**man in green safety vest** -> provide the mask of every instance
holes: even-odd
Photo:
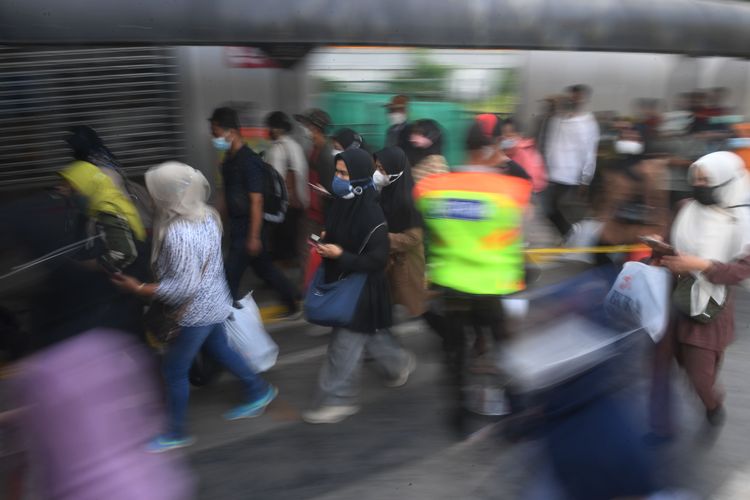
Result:
[[[414,199],[423,216],[428,240],[427,250],[428,274],[431,283],[442,295],[444,308],[441,334],[458,400],[453,422],[463,432],[466,412],[464,365],[467,330],[473,329],[480,340],[485,330],[491,331],[495,342],[507,337],[501,297],[524,290],[524,265],[522,220],[532,192],[532,183],[525,171],[506,156],[499,147],[499,119],[494,115],[478,115],[469,131],[466,144],[468,152],[467,164],[447,173],[429,175],[418,183],[414,191]],[[481,340],[474,346],[483,346]]]

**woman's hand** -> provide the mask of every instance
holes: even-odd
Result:
[[[138,294],[144,287],[144,283],[142,283],[138,280],[131,276],[120,273],[111,275],[111,280],[114,285],[121,290],[133,294]]]
[[[338,245],[332,244],[320,244],[316,247],[318,252],[323,258],[332,259],[338,259],[342,255],[343,251],[342,247]]]
[[[668,268],[673,274],[682,274],[692,272],[702,272],[708,269],[712,265],[711,261],[694,256],[686,255],[681,255],[677,256],[663,256],[660,260],[662,265]]]

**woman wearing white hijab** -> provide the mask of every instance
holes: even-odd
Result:
[[[232,300],[226,281],[221,249],[221,221],[215,210],[206,204],[210,190],[207,180],[199,171],[178,162],[168,162],[149,170],[145,175],[146,185],[157,209],[153,243],[153,265],[157,283],[142,283],[132,277],[119,274],[111,278],[119,287],[138,296],[163,302],[172,307],[181,308],[178,323],[181,327],[179,335],[169,345],[163,361],[163,372],[167,387],[169,418],[169,430],[149,443],[149,451],[159,452],[190,445],[193,440],[185,433],[185,417],[189,394],[188,371],[196,355],[204,344],[211,355],[244,383],[247,402],[224,415],[229,420],[259,416],[278,393],[277,389],[266,382],[252,371],[239,355],[229,347],[223,324],[232,312]]]
[[[730,286],[747,283],[750,273],[750,184],[742,159],[733,153],[721,151],[709,154],[697,160],[689,169],[689,179],[693,186],[693,199],[685,202],[680,208],[672,225],[670,240],[676,252],[675,256],[663,256],[656,262],[669,268],[678,280],[693,278],[692,286],[686,288],[682,305],[675,303],[676,310],[669,333],[658,349],[654,385],[652,393],[652,423],[656,436],[668,437],[671,433],[669,413],[668,382],[669,359],[674,355],[685,370],[692,385],[705,406],[708,423],[717,428],[724,422],[723,393],[715,386],[724,351],[734,338],[734,303]]]

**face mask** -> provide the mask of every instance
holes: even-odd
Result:
[[[389,113],[389,120],[392,126],[393,125],[399,125],[404,123],[407,121],[407,117],[405,113],[401,112],[392,112],[394,113]]]
[[[313,134],[309,128],[305,126],[304,125],[301,129],[302,134],[303,138],[307,140],[312,142],[313,138]]]
[[[693,186],[693,198],[699,203],[706,206],[715,205],[716,201],[714,194],[715,187],[711,186]]]
[[[434,142],[425,136],[418,134],[413,134],[410,138],[410,143],[415,147],[421,149],[426,149],[430,147]]]
[[[627,140],[617,140],[614,145],[616,153],[620,154],[629,155],[639,155],[643,153],[644,149],[643,143],[637,141]]]
[[[349,199],[354,198],[355,194],[351,185],[350,181],[341,178],[335,175],[332,182],[332,190],[333,194],[341,198],[345,199]]]
[[[228,151],[231,147],[231,143],[224,137],[213,137],[212,142],[213,146],[217,151],[224,152]]]
[[[506,150],[515,148],[518,142],[517,139],[503,139],[500,144],[501,149],[502,149]]]
[[[732,138],[728,139],[726,144],[728,149],[741,149],[750,148],[750,137],[740,137],[736,138]]]
[[[389,175],[384,174],[377,169],[373,175],[373,182],[377,189],[381,189],[391,184],[403,175],[403,171],[397,174]]]

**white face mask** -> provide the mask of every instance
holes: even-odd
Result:
[[[406,113],[402,112],[393,112],[388,115],[391,125],[399,125],[404,123],[408,120],[407,119]]]
[[[501,149],[502,149],[506,150],[515,148],[519,140],[515,139],[503,139],[500,144]]]
[[[380,170],[376,170],[373,176],[373,182],[377,189],[381,189],[391,184],[403,175],[403,171],[397,174],[391,175],[383,174]]]
[[[627,140],[617,140],[614,145],[616,153],[620,154],[631,155],[639,155],[643,153],[644,149],[643,143],[637,141]]]

